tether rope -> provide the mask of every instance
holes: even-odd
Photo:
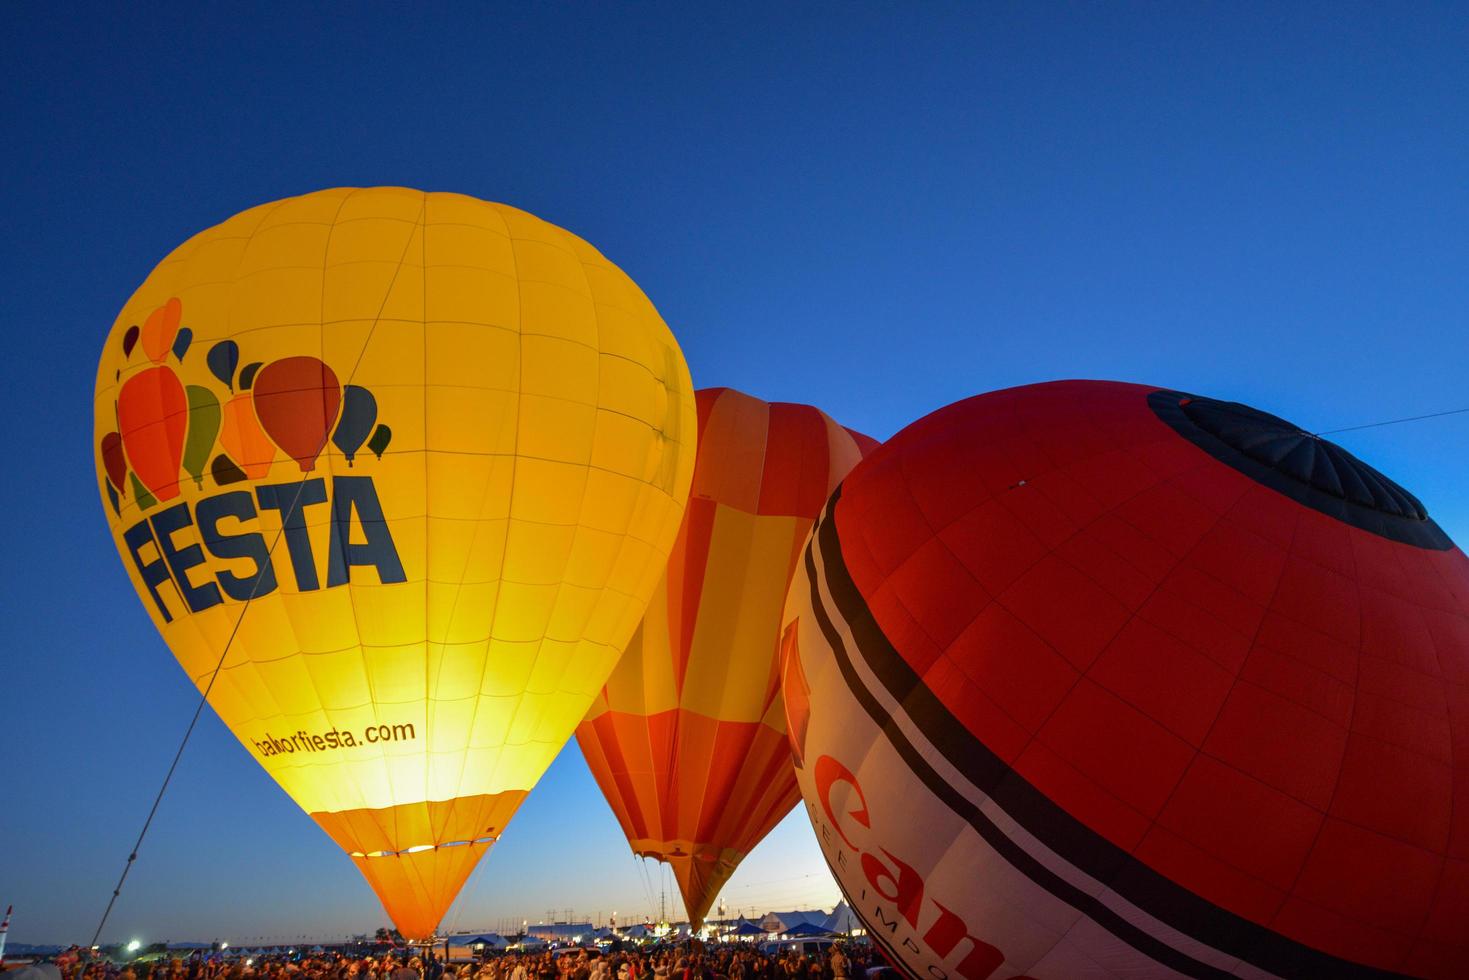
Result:
[[[1313,433],[1316,437],[1385,426],[1431,419],[1465,413],[1469,413],[1469,408],[1461,408],[1422,415],[1388,420],[1334,429]]]

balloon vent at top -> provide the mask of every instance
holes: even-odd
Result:
[[[1154,412],[1185,438],[1224,463],[1306,505],[1352,525],[1398,541],[1442,550],[1451,546],[1448,538],[1428,516],[1427,510],[1417,497],[1370,465],[1339,446],[1274,415],[1242,404],[1161,389],[1147,399]]]

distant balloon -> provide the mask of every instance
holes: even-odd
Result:
[[[380,459],[390,444],[393,434],[391,428],[384,424],[378,424],[368,444],[368,448]]]
[[[193,338],[193,334],[190,328],[184,327],[179,330],[172,345],[172,352],[177,360],[182,361],[190,346]]]
[[[182,460],[183,467],[194,479],[198,487],[202,488],[205,470],[221,427],[221,409],[217,396],[208,388],[189,384],[186,389],[187,400],[189,405],[188,432]]]
[[[179,492],[179,471],[186,431],[188,406],[182,384],[171,368],[159,364],[132,375],[123,383],[116,401],[122,444],[133,471],[155,499],[162,501],[173,499]]]
[[[171,297],[161,306],[157,308],[148,316],[143,325],[140,339],[145,355],[156,364],[161,364],[173,346],[179,327],[181,315],[181,303],[177,297]]]
[[[232,391],[234,390],[233,378],[238,365],[240,354],[238,344],[231,339],[215,343],[206,354],[206,363],[212,374]]]
[[[252,480],[260,480],[267,476],[277,455],[277,448],[262,429],[255,413],[252,393],[242,391],[229,400],[223,407],[220,443],[233,462]]]
[[[373,430],[377,417],[377,401],[367,388],[355,385],[347,385],[343,390],[343,400],[341,416],[332,437],[333,442],[345,457],[350,467],[356,453]]]
[[[802,793],[828,863],[871,938],[913,977],[1305,977],[1464,976],[1469,941],[1469,562],[1408,491],[1341,448],[1264,411],[1167,389],[1105,382],[1061,382],[1011,389],[956,402],[908,426],[848,474],[817,522],[786,604],[783,683]]]
[[[672,868],[693,927],[698,930],[719,891],[742,860],[800,799],[786,737],[777,666],[782,607],[801,544],[834,486],[877,442],[845,429],[813,406],[759,400],[729,388],[698,391],[699,441],[690,502],[663,579],[634,638],[577,733],[584,755],[635,854],[664,861]]]

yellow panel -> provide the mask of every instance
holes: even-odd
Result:
[[[716,510],[715,521],[682,697],[682,707],[725,721],[758,722],[768,702],[765,693],[771,679],[769,672],[752,670],[729,654],[740,650],[756,661],[756,651],[768,649],[773,662],[777,640],[768,618],[769,611],[781,609],[788,584],[783,576],[770,574],[765,570],[787,568],[792,541],[797,536],[798,518],[778,516],[758,516],[721,505]]]

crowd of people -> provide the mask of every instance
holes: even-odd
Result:
[[[355,956],[339,952],[304,956],[264,956],[249,961],[204,955],[122,964],[70,955],[57,959],[62,980],[864,980],[872,969],[886,964],[872,946],[839,942],[816,952],[802,952],[799,946],[769,953],[744,943],[709,944],[694,942],[646,949],[631,948],[608,952],[575,948],[530,952],[495,953],[473,962],[446,962],[433,951],[397,950],[382,954]]]

